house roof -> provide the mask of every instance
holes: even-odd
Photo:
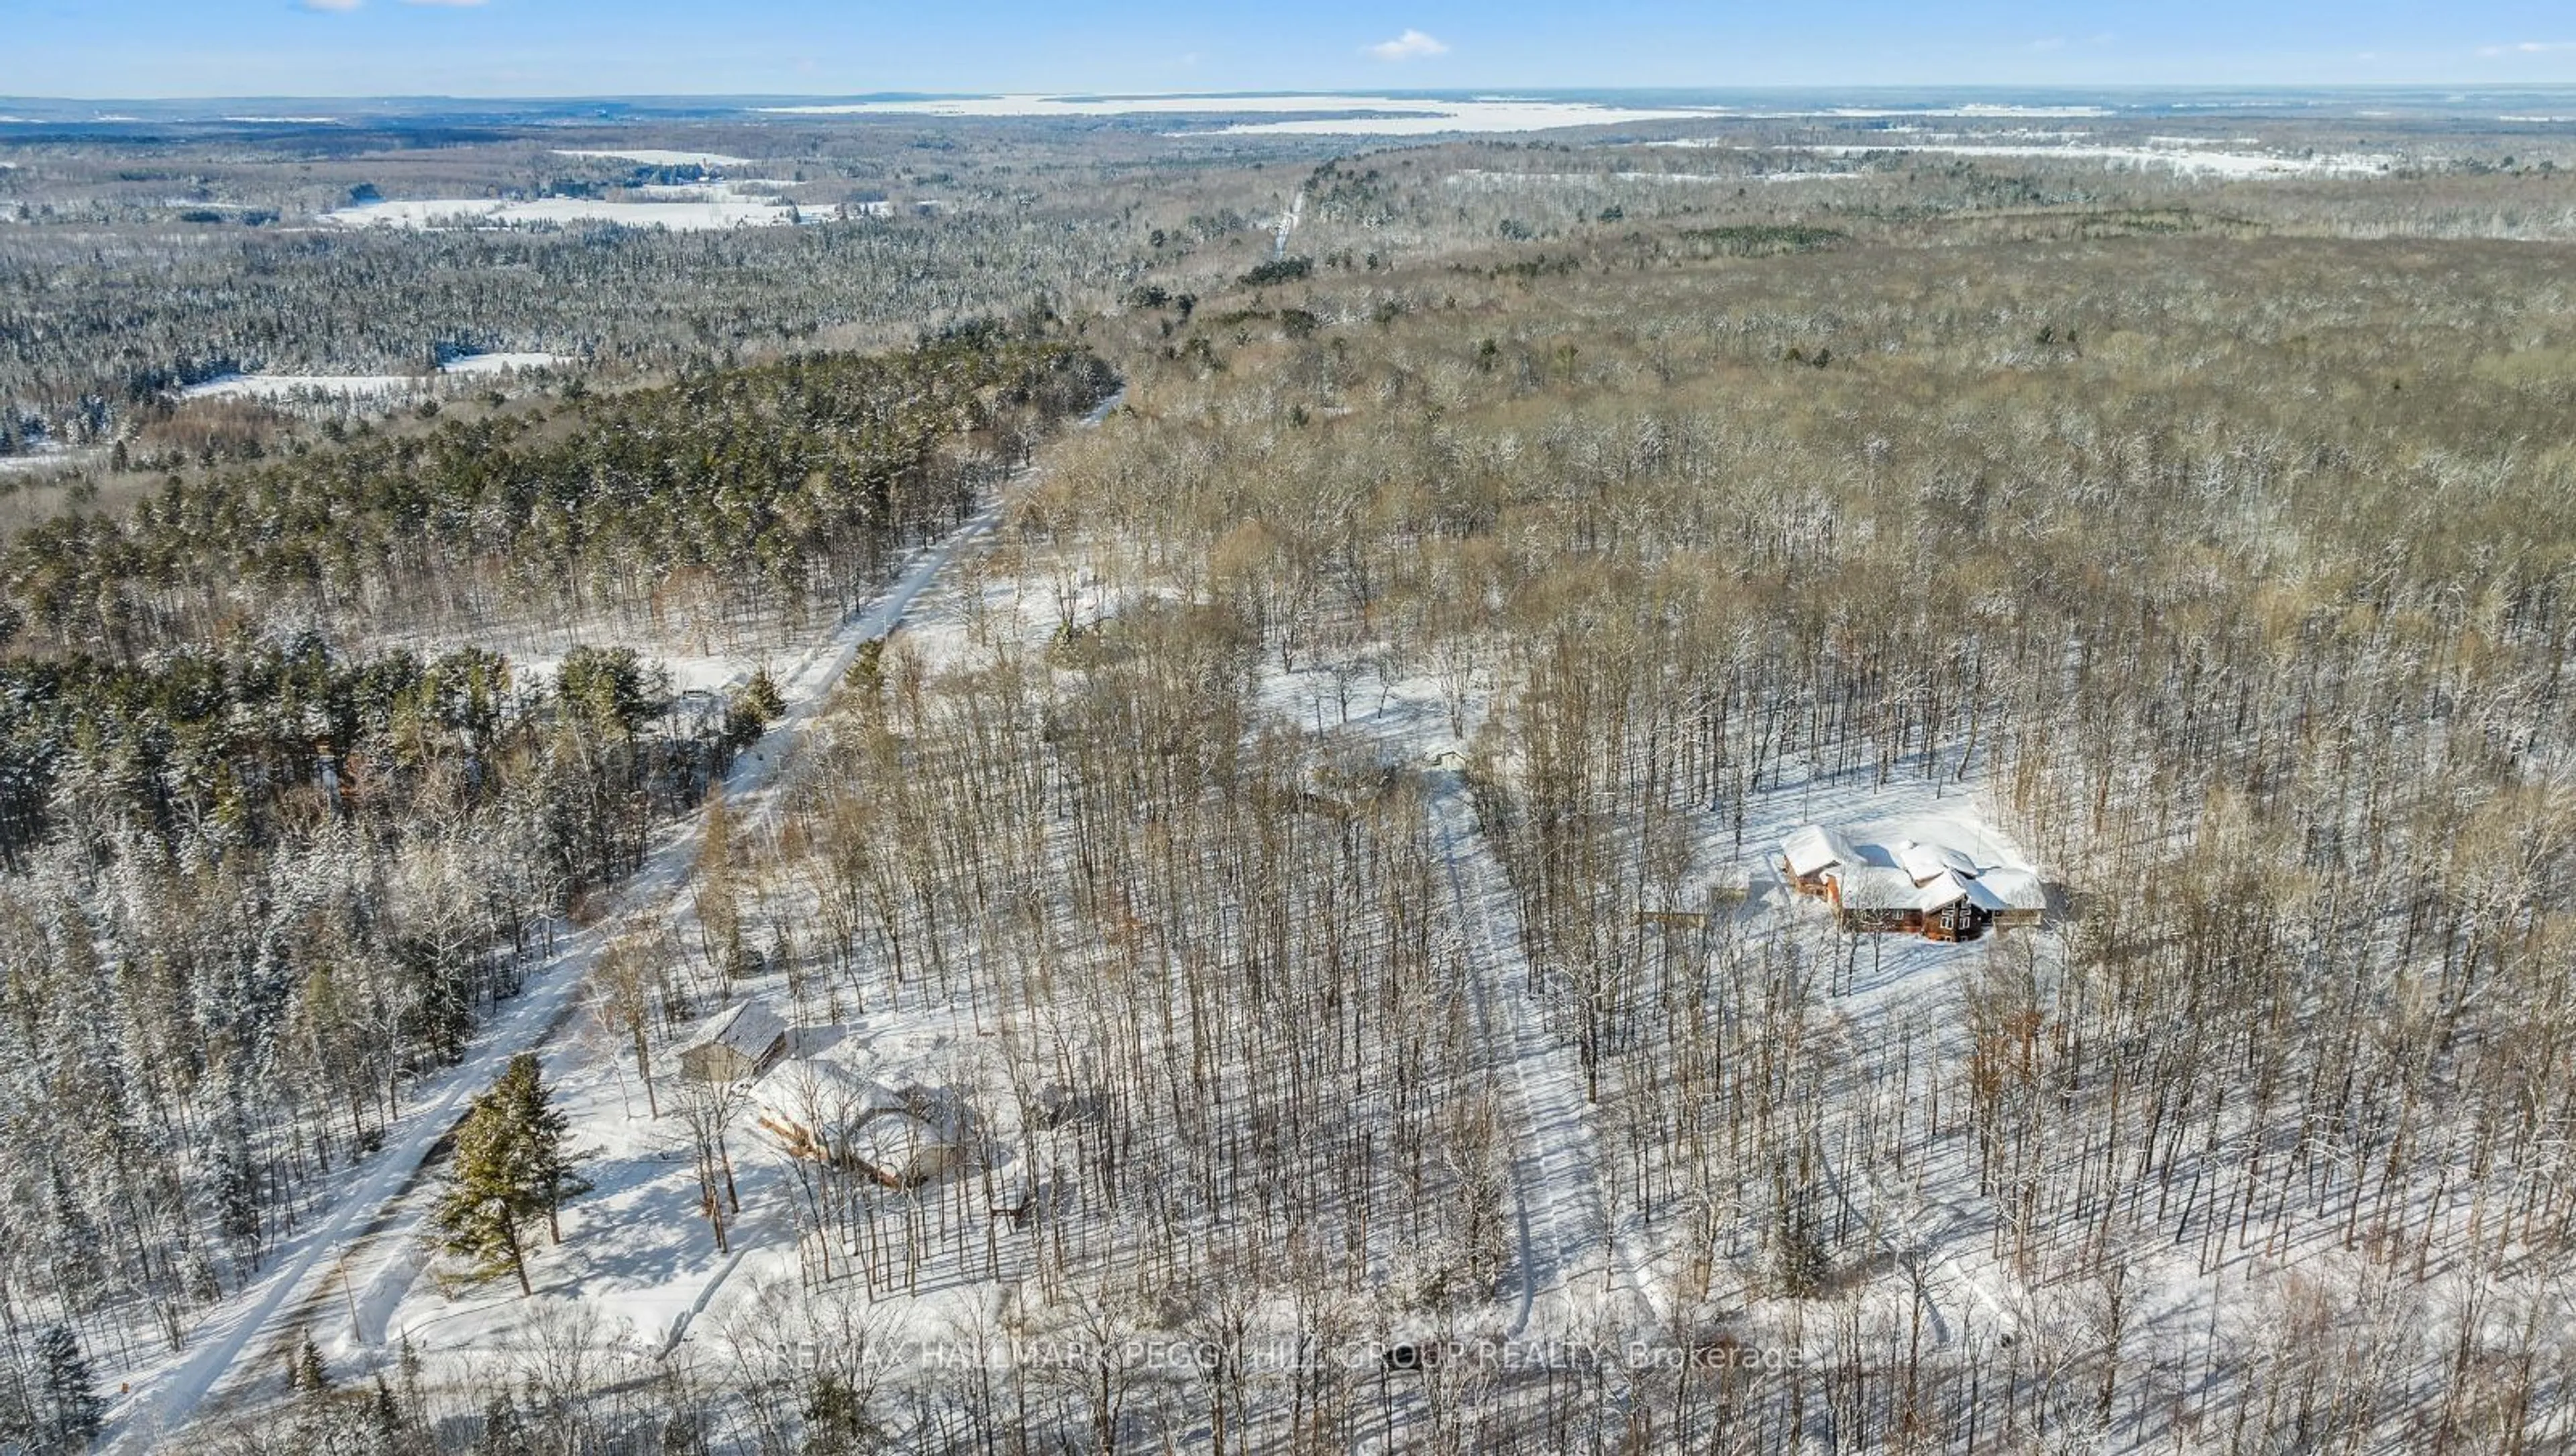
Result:
[[[932,1123],[906,1110],[895,1108],[878,1110],[849,1131],[851,1151],[870,1162],[882,1166],[909,1156],[918,1150],[947,1146],[947,1140]]]
[[[936,1177],[949,1166],[959,1150],[956,1141],[931,1121],[903,1110],[888,1110],[872,1115],[850,1130],[844,1144],[847,1154],[887,1180],[909,1183]]]
[[[1888,846],[1897,862],[1918,885],[1930,882],[1946,871],[1966,877],[1978,874],[1976,863],[1968,856],[1954,848],[1905,840]]]
[[[1836,877],[1840,903],[1846,910],[1935,910],[1959,900],[1968,893],[1962,880],[1945,870],[1927,884],[1917,885],[1905,870],[1878,866],[1854,866],[1844,870]]]
[[[886,1088],[838,1063],[819,1059],[789,1059],[779,1063],[752,1085],[752,1097],[760,1115],[771,1119],[835,1132],[876,1107],[902,1105]]]
[[[702,1021],[676,1052],[681,1056],[713,1046],[723,1046],[756,1060],[787,1031],[786,1024],[761,1001],[750,999]]]
[[[1836,831],[1820,826],[1811,825],[1796,830],[1781,841],[1781,850],[1793,874],[1803,878],[1837,864],[1858,865],[1859,859],[1851,845]]]
[[[831,1060],[812,1058],[784,1060],[754,1083],[750,1092],[759,1115],[781,1125],[793,1125],[827,1138],[855,1137],[860,1130],[888,1120],[930,1140],[954,1142],[965,1136],[969,1121],[966,1103],[950,1090],[911,1083],[893,1085]]]
[[[1916,887],[1916,908],[1929,912],[1968,898],[1967,881],[1945,869],[1942,873]]]
[[[1969,883],[1968,889],[1973,903],[1990,912],[2006,910],[2045,910],[2047,903],[2045,887],[2035,875],[2026,870],[2015,868],[1998,868],[1987,871]]]

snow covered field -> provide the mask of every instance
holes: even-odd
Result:
[[[554,154],[565,157],[630,161],[639,165],[666,167],[692,166],[717,167],[750,165],[751,159],[712,152],[660,149],[557,149]]]
[[[1708,107],[1634,108],[1593,103],[1499,97],[1451,100],[1354,94],[1075,96],[1023,95],[804,105],[763,109],[783,114],[1065,118],[1072,117],[1245,115],[1264,119],[1234,122],[1212,129],[1214,133],[1374,136],[1416,136],[1449,133],[1514,133],[1572,127],[1702,118],[1723,113]]]
[[[2272,151],[2221,150],[2231,144],[2175,138],[2151,138],[2147,145],[1919,140],[1908,138],[1861,144],[1775,144],[1757,149],[1844,158],[1886,153],[1945,155],[1980,158],[2029,158],[2091,163],[2118,170],[2166,170],[2190,178],[2252,180],[2306,177],[2366,177],[2386,175],[2399,165],[2399,157],[2383,153],[2292,154]],[[1742,142],[1693,138],[1655,143],[1664,146],[1756,150]]]
[[[106,452],[105,447],[75,448],[44,442],[33,448],[11,455],[0,455],[0,474],[21,473],[31,474],[79,465],[104,456]]]
[[[533,352],[498,352],[450,359],[433,375],[335,375],[231,374],[199,382],[179,391],[183,399],[240,397],[276,401],[310,397],[387,398],[415,394],[447,382],[501,377],[519,372],[559,367],[574,362],[563,356]]]
[[[628,195],[650,202],[732,202],[753,201],[777,206],[777,194],[798,185],[792,181],[772,179],[726,179],[683,183],[648,183],[628,189]]]
[[[554,226],[605,223],[628,227],[699,231],[792,224],[800,219],[796,208],[782,203],[724,198],[690,201],[618,201],[586,198],[550,197],[527,200],[479,199],[401,199],[351,205],[321,214],[322,221],[338,227],[386,227],[412,229]]]

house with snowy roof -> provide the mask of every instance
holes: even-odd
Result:
[[[754,1120],[789,1156],[858,1172],[889,1188],[913,1188],[942,1176],[963,1160],[971,1136],[971,1120],[962,1099],[942,1089],[913,1085],[893,1087],[825,1059],[799,1059],[782,1062],[751,1088]]]
[[[1844,928],[1857,931],[1913,933],[1944,942],[1971,940],[1995,926],[2038,925],[2045,919],[2046,889],[2029,869],[1976,855],[1971,849],[1909,837],[1872,839],[1817,824],[1788,834],[1779,847],[1779,864],[1786,882],[1800,894],[1828,902]]]

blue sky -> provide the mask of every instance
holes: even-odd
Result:
[[[979,4],[852,0],[329,0],[8,0],[0,94],[96,97],[424,94],[487,96],[918,91],[1328,89],[1495,87],[2491,83],[2576,83],[2576,4],[2570,1],[2168,0],[2163,3],[2005,3],[2001,0],[1760,0],[1586,0],[1582,4],[1431,0],[1399,5],[1324,0],[1257,6],[1139,0],[1000,0]]]

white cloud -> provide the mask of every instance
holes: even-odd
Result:
[[[343,13],[355,10],[360,7],[362,0],[302,0],[305,8],[316,11]]]
[[[1446,53],[1450,47],[1434,37],[1417,29],[1408,28],[1396,38],[1365,47],[1367,52],[1384,61],[1401,62],[1438,56]]]
[[[2478,48],[2479,56],[2492,58],[2518,54],[2540,54],[2576,50],[2576,41],[2549,42],[2526,41],[2510,45],[2491,45]]]

